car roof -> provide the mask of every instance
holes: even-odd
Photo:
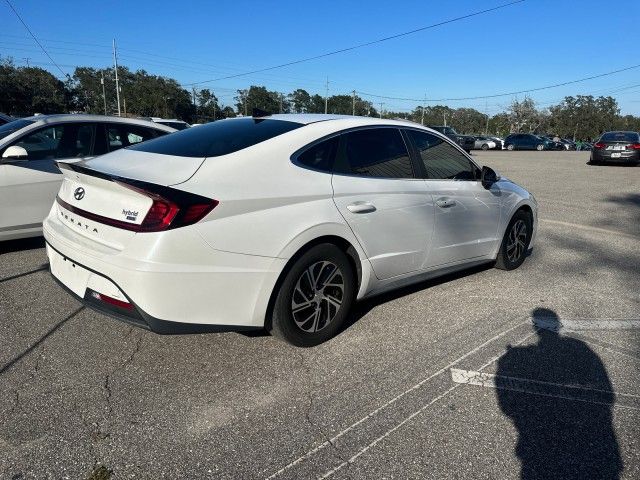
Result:
[[[50,123],[67,122],[113,122],[129,124],[149,127],[169,132],[174,132],[174,129],[165,125],[142,119],[123,117],[87,114],[49,114],[45,115],[38,115],[22,119],[36,122],[40,125],[45,125]]]

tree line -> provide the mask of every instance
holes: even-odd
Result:
[[[399,118],[429,125],[450,125],[461,133],[487,133],[501,135],[516,132],[556,134],[565,137],[585,140],[595,138],[604,131],[621,129],[640,131],[640,117],[629,115],[622,116],[616,100],[609,96],[594,97],[581,95],[565,97],[559,104],[539,109],[532,99],[515,100],[502,112],[492,115],[487,115],[473,108],[454,108],[444,105],[417,106],[412,112],[378,111],[372,103],[353,93],[324,97],[299,88],[287,94],[269,90],[263,86],[254,86],[236,91],[235,105],[222,105],[211,89],[185,89],[175,79],[151,74],[143,70],[132,71],[121,65],[118,69],[121,114],[128,116],[152,116],[181,119],[191,123],[201,123],[242,115],[251,115],[254,108],[273,113],[328,113]],[[15,66],[11,58],[0,58],[0,111],[14,116],[25,116],[35,114],[80,112],[99,114],[117,114],[114,72],[112,68],[76,67],[73,73],[64,82],[43,68]]]

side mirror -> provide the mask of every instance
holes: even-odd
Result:
[[[20,146],[13,145],[7,148],[4,152],[2,156],[3,159],[16,160],[23,160],[28,158],[28,153],[26,149]]]
[[[494,170],[487,166],[483,166],[481,173],[481,183],[485,189],[490,189],[492,185],[498,181],[500,177]]]

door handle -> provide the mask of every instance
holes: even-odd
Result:
[[[452,199],[440,199],[436,201],[436,205],[442,208],[448,208],[453,206],[456,205],[456,201]]]
[[[351,204],[346,207],[350,212],[355,213],[370,213],[376,211],[376,207],[372,204],[368,202],[358,202]]]

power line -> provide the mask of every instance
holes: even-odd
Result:
[[[426,99],[427,102],[454,101],[471,100],[494,98],[534,92],[582,82],[615,74],[634,69],[639,68],[640,64],[635,65],[612,71],[579,79],[536,88],[510,92],[481,96],[450,98]],[[374,94],[358,91],[358,94],[375,98],[408,101],[425,101],[424,99],[412,98],[393,97]]]
[[[367,42],[305,58],[292,61],[277,65],[242,73],[206,80],[184,84],[182,86],[190,86],[249,75],[294,65],[331,56],[380,43],[406,36],[454,22],[502,9],[526,1],[524,0],[517,0],[504,4],[491,8],[475,12],[443,21],[408,31]]]
[[[61,73],[65,77],[69,78],[69,75],[65,73],[62,69],[53,59],[39,41],[13,6],[9,0],[4,0],[7,4],[34,40],[42,50],[45,54],[58,69]]]

